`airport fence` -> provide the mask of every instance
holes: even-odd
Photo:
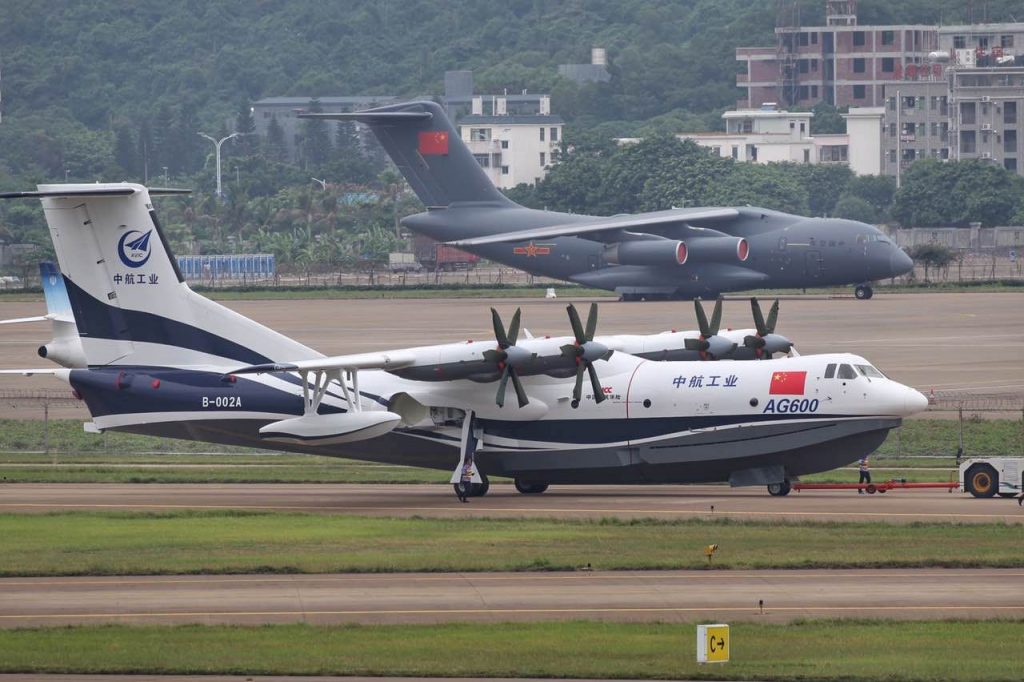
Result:
[[[941,452],[923,456],[941,458],[969,456],[1024,456],[1024,394],[999,393],[979,394],[948,391],[934,391],[928,394],[929,405],[926,415],[955,424],[951,441],[942,443]],[[66,391],[52,390],[27,391],[23,390],[0,391],[0,407],[5,408],[5,418],[20,421],[25,427],[15,447],[0,436],[0,452],[29,451],[56,455],[74,449],[73,442],[82,443],[81,439],[55,438],[53,422],[57,419],[65,434],[67,421],[81,422],[89,418],[83,402]],[[116,438],[110,439],[103,433],[95,445],[90,444],[88,451],[127,454],[153,453],[168,454],[196,454],[204,450],[220,453],[243,452],[242,448],[190,443],[183,441],[132,436],[131,442]],[[985,432],[984,423],[991,420],[1019,423],[1019,428],[1005,429],[996,440]],[[886,456],[904,457],[901,432],[898,428],[891,437]]]

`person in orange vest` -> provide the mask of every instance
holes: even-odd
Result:
[[[859,461],[859,484],[871,484],[871,477],[868,456],[864,455]],[[864,489],[859,487],[858,490],[858,494],[864,494]]]

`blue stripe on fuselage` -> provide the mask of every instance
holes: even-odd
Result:
[[[205,410],[231,410],[301,415],[303,411],[303,397],[252,380],[239,377],[234,382],[217,372],[139,367],[119,368],[114,367],[105,369],[71,370],[70,381],[72,386],[86,402],[93,417],[126,414],[166,412],[193,412]],[[332,405],[321,404],[319,412],[325,414],[345,411]],[[223,399],[218,407],[217,398]]]
[[[228,411],[299,415],[303,413],[303,397],[239,376],[234,383],[219,373],[189,370],[139,367],[71,370],[70,382],[87,403],[94,417],[128,414],[216,411],[219,419]],[[797,419],[821,421],[836,419],[836,415],[815,414],[769,415],[752,414],[725,416],[685,416],[635,419],[609,419],[605,418],[527,421],[479,420],[487,436],[531,442],[573,445],[594,445],[660,437],[692,430],[746,423],[779,423]],[[341,408],[322,404],[319,410],[322,414],[344,412]],[[228,399],[218,406],[216,398]]]

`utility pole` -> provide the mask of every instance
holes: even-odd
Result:
[[[219,140],[202,132],[198,133],[198,135],[210,141],[215,145],[216,155],[216,182],[217,186],[216,193],[218,199],[223,199],[221,172],[221,145],[226,141],[242,134],[243,133],[235,132]]]

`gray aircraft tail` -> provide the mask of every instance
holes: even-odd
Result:
[[[332,120],[354,120],[368,125],[422,202],[429,207],[445,207],[461,202],[487,203],[498,206],[516,206],[498,190],[479,165],[440,105],[430,101],[416,101],[377,108],[361,112],[343,113],[301,113],[299,117]]]

